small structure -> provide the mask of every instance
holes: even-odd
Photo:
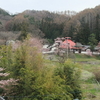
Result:
[[[49,51],[51,49],[47,48],[50,46],[48,45],[43,45],[42,51],[45,52]]]
[[[100,40],[98,44],[95,48],[94,47],[95,51],[100,51]]]
[[[92,56],[92,53],[90,49],[87,49],[86,52],[87,55]]]
[[[89,45],[84,45],[83,44],[82,51],[86,51],[86,50],[91,48],[91,46]]]
[[[75,50],[79,51],[80,54],[83,46],[81,43],[77,42],[73,48],[73,53]]]

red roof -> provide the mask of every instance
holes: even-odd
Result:
[[[60,46],[62,48],[68,48],[72,49],[75,45],[75,42],[71,41],[73,40],[68,39],[64,41]]]

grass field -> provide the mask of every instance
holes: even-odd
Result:
[[[75,54],[75,61],[80,64],[82,70],[81,83],[82,84],[80,84],[82,89],[83,95],[83,99],[81,100],[100,100],[100,84],[96,79],[94,73],[94,72],[98,73],[96,72],[100,72],[100,57],[98,56],[90,56],[82,54]],[[98,77],[100,77],[100,74],[98,74]]]

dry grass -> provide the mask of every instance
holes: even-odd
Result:
[[[90,72],[85,70],[81,70],[81,80],[82,80],[86,81],[87,80],[95,77],[93,73]]]

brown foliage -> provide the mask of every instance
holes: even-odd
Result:
[[[39,53],[40,52],[42,51],[42,48],[43,44],[42,46],[43,40],[40,38],[36,37],[32,37],[28,39],[26,39],[24,43],[28,42],[28,45],[37,49]]]
[[[20,33],[21,32],[17,32],[17,34],[14,33],[9,31],[10,32],[1,31],[0,34],[0,45],[5,45],[6,41],[9,40],[15,40],[19,37]]]

